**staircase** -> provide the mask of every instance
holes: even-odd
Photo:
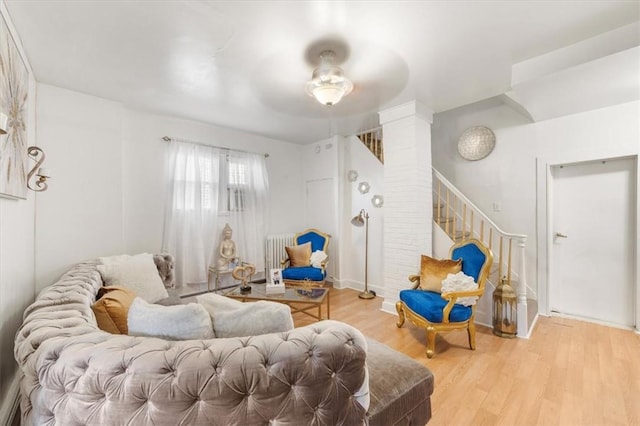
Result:
[[[433,201],[434,205],[433,220],[449,237],[452,241],[457,242],[472,238],[478,239],[491,249],[494,254],[494,261],[488,281],[486,294],[491,294],[491,289],[495,288],[502,278],[506,280],[517,292],[517,336],[522,337],[527,337],[537,311],[536,300],[527,299],[527,290],[525,252],[527,235],[508,233],[502,230],[452,184],[436,170],[433,168]],[[379,161],[384,165],[384,157],[382,133],[382,127],[372,129],[361,132],[356,135],[360,140]]]
[[[433,168],[433,199],[434,204],[433,221],[455,242],[463,241],[470,238],[475,238],[483,242],[494,254],[494,262],[489,279],[493,287],[499,283],[502,277],[518,292],[517,311],[517,336],[527,338],[529,325],[525,260],[526,235],[507,233],[502,230],[465,196],[437,171]]]
[[[384,158],[382,138],[382,127],[378,127],[373,129],[372,129],[361,132],[356,135],[375,157],[384,165]]]

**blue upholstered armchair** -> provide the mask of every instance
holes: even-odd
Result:
[[[318,250],[328,254],[328,248],[331,236],[316,229],[308,229],[295,235],[294,239],[295,247],[287,247],[287,258],[281,261],[283,281],[287,284],[300,284],[308,280],[313,284],[322,286],[326,277],[326,268],[327,260],[322,261],[316,266],[311,265],[309,261],[309,256]],[[303,245],[308,252],[299,250],[303,248]],[[310,243],[310,249],[304,244]]]
[[[474,279],[478,286],[476,290],[458,291],[440,293],[419,289],[420,281],[420,275],[410,275],[409,280],[414,283],[414,288],[400,291],[400,300],[395,304],[399,317],[396,325],[401,328],[407,317],[413,324],[426,329],[427,345],[426,355],[430,359],[434,356],[436,336],[438,332],[446,332],[456,330],[467,330],[470,348],[475,351],[475,330],[474,317],[476,305],[466,306],[455,303],[459,298],[473,296],[481,297],[484,291],[486,279],[489,275],[493,259],[493,253],[479,241],[475,239],[471,239],[453,245],[450,250],[450,259],[455,260],[462,259],[462,272]]]

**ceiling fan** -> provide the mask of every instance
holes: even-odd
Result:
[[[335,65],[336,59],[336,53],[332,50],[327,49],[320,52],[320,65],[313,70],[312,78],[306,85],[306,92],[320,103],[327,106],[331,106],[336,104],[353,90],[353,83],[344,75],[344,71],[339,66]]]

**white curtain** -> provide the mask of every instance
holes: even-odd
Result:
[[[257,271],[264,270],[264,243],[269,221],[268,196],[269,186],[265,157],[261,154],[245,153],[230,150],[228,158],[228,166],[229,170],[228,176],[229,218],[229,223],[234,231],[233,239],[236,243],[238,254],[241,260],[255,265]]]
[[[207,283],[208,268],[214,258],[215,244],[218,238],[217,233],[220,179],[220,162],[226,158],[219,148],[175,141],[170,144],[167,161],[167,192],[162,250],[175,255],[176,286],[183,286],[188,283]]]

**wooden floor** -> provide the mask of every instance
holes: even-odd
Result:
[[[555,317],[540,317],[530,339],[505,339],[494,336],[489,328],[477,326],[477,351],[468,350],[466,332],[453,332],[437,338],[435,358],[427,359],[425,353],[425,333],[408,322],[400,329],[395,326],[396,316],[380,311],[382,301],[380,297],[368,300],[359,299],[356,291],[331,289],[331,318],[353,325],[366,335],[410,356],[430,368],[435,377],[435,390],[432,396],[433,416],[430,425],[640,425],[640,336],[629,331],[573,320]],[[303,314],[296,314],[294,318],[296,326],[306,325],[314,321]]]

